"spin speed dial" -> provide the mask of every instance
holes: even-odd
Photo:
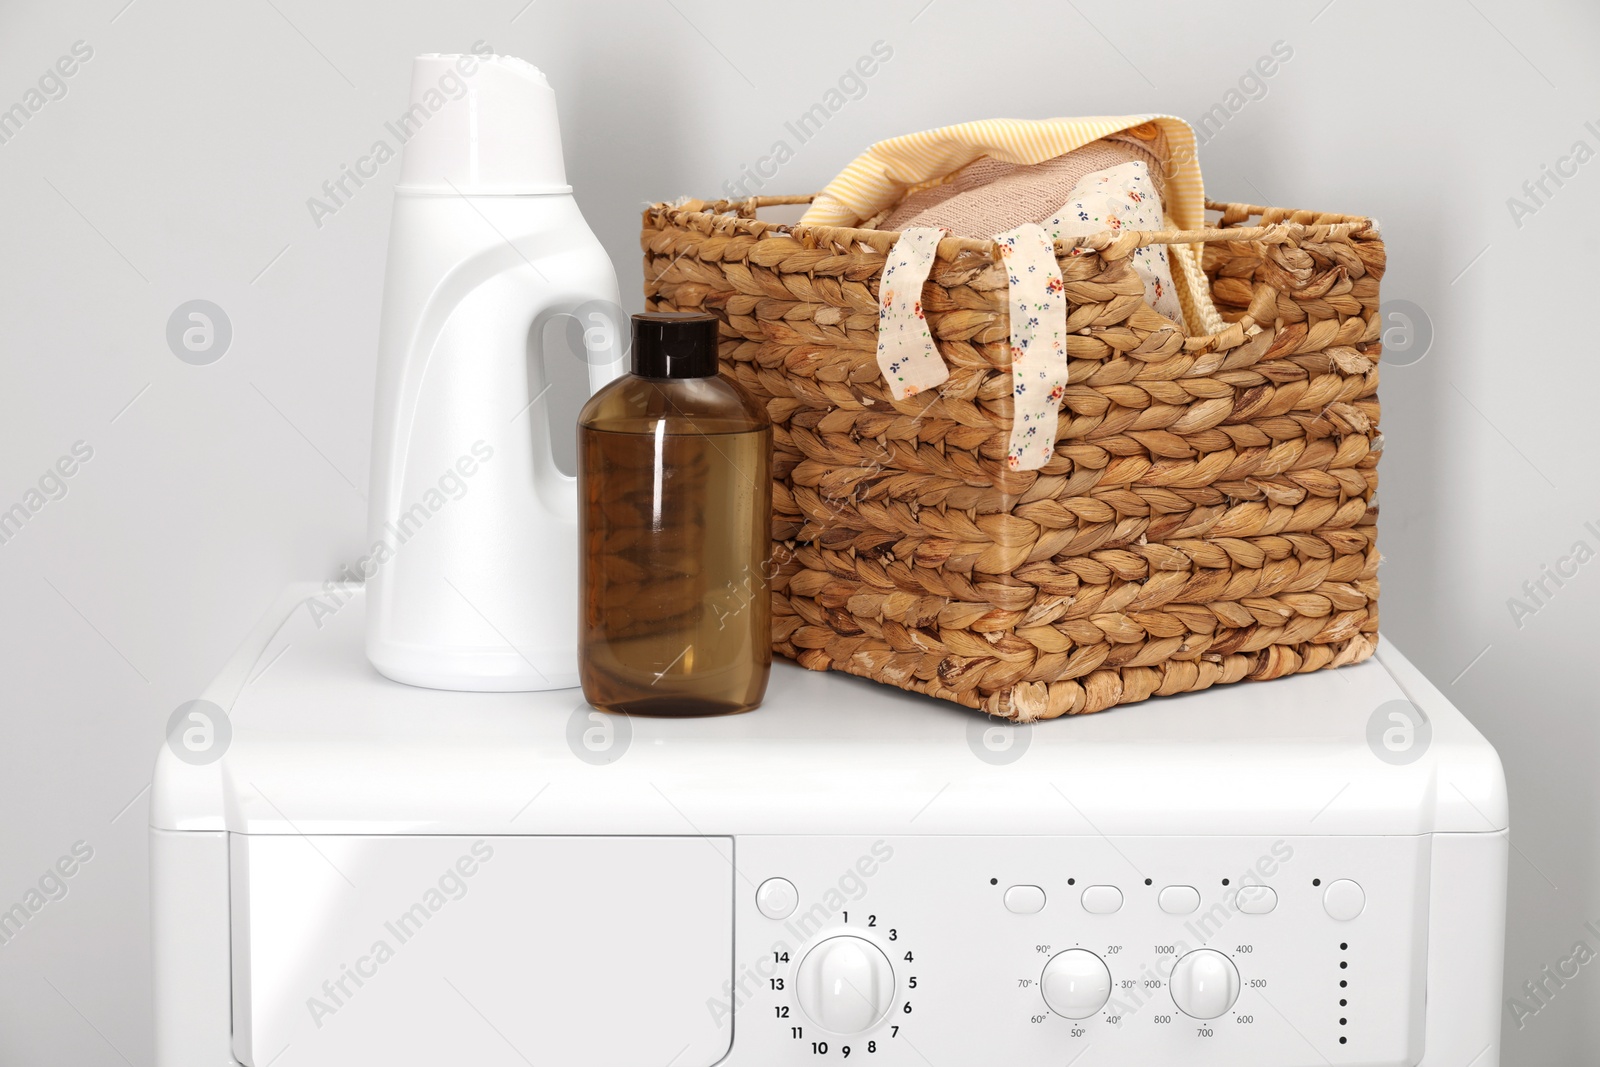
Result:
[[[1232,1008],[1240,993],[1241,982],[1237,967],[1227,955],[1212,949],[1199,949],[1188,953],[1177,962],[1168,982],[1175,1005],[1189,1017],[1204,1020],[1216,1019]]]

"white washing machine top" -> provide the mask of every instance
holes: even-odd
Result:
[[[157,1067],[298,1067],[565,1064],[575,1067],[768,1067],[850,1061],[885,1067],[991,1062],[1088,1067],[1494,1067],[1498,1051],[1508,813],[1502,767],[1486,740],[1393,648],[1358,666],[1171,697],[1077,718],[1014,727],[958,706],[851,677],[776,663],[766,705],[743,716],[694,720],[606,717],[576,691],[473,695],[408,687],[379,677],[364,657],[361,588],[292,586],[202,699],[175,712],[151,796]]]
[[[304,585],[292,586],[203,696],[226,716],[193,752],[182,749],[183,727],[160,755],[151,803],[154,828],[266,834],[698,833],[1131,834],[1400,834],[1493,832],[1508,826],[1507,796],[1499,758],[1478,731],[1389,644],[1361,665],[1162,698],[1085,716],[1014,726],[956,705],[834,672],[811,672],[778,660],[764,706],[743,716],[679,720],[608,717],[587,706],[579,690],[494,694],[435,691],[389,682],[369,667],[362,650],[361,587]]]

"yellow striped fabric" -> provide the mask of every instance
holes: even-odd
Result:
[[[968,122],[888,139],[872,146],[841,172],[815,200],[801,221],[813,225],[855,226],[894,205],[910,192],[939,182],[982,155],[1015,164],[1034,164],[1051,159],[1099,139],[1148,122],[1158,122],[1168,138],[1172,173],[1167,176],[1166,213],[1183,229],[1204,226],[1204,192],[1194,133],[1186,121],[1166,114],[1111,117],[1063,118],[1043,120],[993,119]]]

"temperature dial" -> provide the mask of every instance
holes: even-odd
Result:
[[[1186,954],[1176,963],[1169,982],[1172,997],[1177,1007],[1191,1017],[1204,1020],[1219,1018],[1233,1006],[1239,994],[1241,985],[1239,973],[1232,960],[1223,953],[1210,949],[1199,949]]]
[[[1081,949],[1070,949],[1057,954],[1046,963],[1041,982],[1041,989],[1045,1002],[1053,1012],[1069,1019],[1078,1020],[1092,1017],[1107,1003],[1111,990],[1111,975],[1105,963],[1095,953]]]
[[[882,951],[870,941],[855,936],[836,936],[821,942],[803,958],[797,972],[798,996],[803,1011],[815,1024],[833,1033],[846,1035],[864,1032],[882,1020],[890,1009],[895,990],[892,967]]]

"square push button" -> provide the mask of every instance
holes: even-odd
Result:
[[[1197,910],[1200,902],[1200,895],[1197,889],[1192,886],[1166,886],[1159,895],[1158,902],[1162,911],[1168,914],[1180,915],[1193,913]]]
[[[1009,888],[1004,895],[1004,906],[1012,913],[1025,915],[1038,913],[1044,908],[1046,901],[1045,894],[1041,887],[1029,885],[1016,885]]]
[[[1276,908],[1277,898],[1275,891],[1269,887],[1260,885],[1246,885],[1239,888],[1237,896],[1237,908],[1241,913],[1256,915],[1271,913]]]
[[[1120,910],[1123,900],[1123,895],[1117,887],[1108,885],[1087,886],[1082,895],[1082,905],[1086,911],[1095,914],[1111,914]]]

